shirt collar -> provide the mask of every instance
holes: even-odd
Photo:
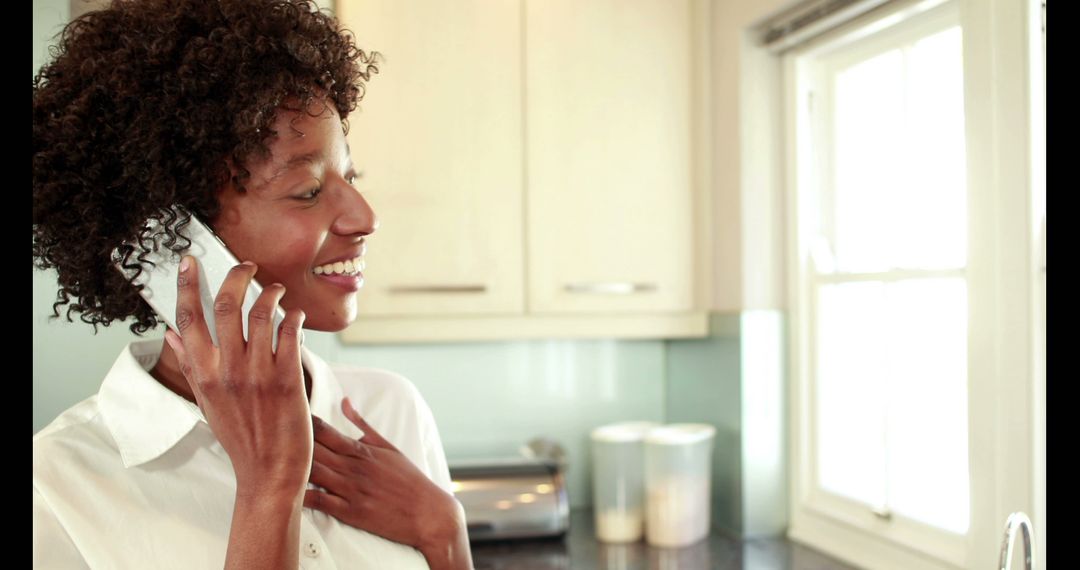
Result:
[[[312,392],[309,402],[309,407],[312,414],[331,423],[332,418],[343,415],[340,408],[344,393],[341,385],[327,362],[305,347],[301,345],[301,360],[304,367],[312,377]]]
[[[149,373],[159,358],[164,339],[130,342],[121,353],[106,376],[98,393],[98,401],[104,420],[116,443],[125,467],[134,467],[157,458],[169,450],[201,422],[208,425],[200,408],[162,385]],[[301,360],[312,379],[312,391],[309,406],[313,414],[327,420],[340,414],[341,388],[327,363],[305,347],[301,346]]]

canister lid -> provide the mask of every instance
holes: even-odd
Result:
[[[595,428],[591,433],[591,438],[596,441],[621,442],[641,441],[648,432],[660,425],[660,423],[644,421],[630,421],[605,425]]]
[[[699,424],[687,423],[685,424],[671,424],[650,430],[645,438],[645,443],[667,445],[683,445],[701,442],[714,437],[716,431],[714,426],[706,424]]]

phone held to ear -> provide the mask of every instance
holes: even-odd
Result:
[[[183,255],[191,255],[197,260],[199,289],[204,318],[213,343],[219,346],[214,316],[214,305],[216,296],[229,272],[240,262],[213,231],[194,215],[190,213],[190,222],[178,232],[191,241],[191,246],[181,254],[176,254],[163,245],[167,236],[157,220],[148,220],[143,235],[143,243],[154,240],[156,252],[134,242],[127,242],[136,249],[129,259],[128,265],[141,265],[142,271],[132,282],[143,285],[140,294],[173,331],[179,333],[176,324],[177,283],[179,264]],[[248,314],[264,288],[253,278],[249,284],[242,307],[243,338],[248,339]],[[283,309],[276,305],[273,321],[272,350],[276,352],[278,341],[278,329],[285,316]],[[114,265],[131,280],[137,270],[122,267],[118,248],[112,255]],[[138,253],[145,251],[144,259],[154,263],[139,262]],[[177,215],[181,215],[180,207],[172,207]],[[299,340],[303,344],[303,333]]]

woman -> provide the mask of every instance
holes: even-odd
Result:
[[[355,187],[357,175],[346,144],[347,117],[362,96],[378,55],[357,49],[349,35],[310,1],[139,0],[114,2],[106,9],[85,14],[64,29],[52,61],[34,78],[34,266],[56,269],[60,286],[54,319],[63,305],[95,327],[134,317],[133,332],[141,334],[157,327],[160,320],[110,261],[110,252],[138,235],[149,217],[162,221],[172,236],[188,222],[169,213],[176,204],[206,220],[239,260],[215,300],[217,347],[211,341],[198,298],[199,266],[186,256],[178,279],[177,332],[166,330],[164,341],[132,342],[118,358],[98,394],[74,406],[34,436],[34,568],[298,568],[468,568],[471,564],[463,511],[452,495],[444,452],[429,408],[408,379],[384,370],[329,365],[301,345],[299,330],[341,331],[354,320],[366,237],[377,229],[376,215]],[[251,278],[267,286],[252,309],[245,340],[238,308]],[[269,316],[277,304],[286,312],[276,353],[271,349]]]

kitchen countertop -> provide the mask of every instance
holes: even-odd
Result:
[[[566,536],[557,538],[483,542],[474,542],[471,547],[475,570],[547,570],[551,569],[596,570],[857,570],[851,566],[783,538],[739,540],[714,529],[707,539],[683,548],[653,548],[643,541],[627,544],[609,544],[596,541],[592,509],[573,509],[570,514],[570,529]]]

